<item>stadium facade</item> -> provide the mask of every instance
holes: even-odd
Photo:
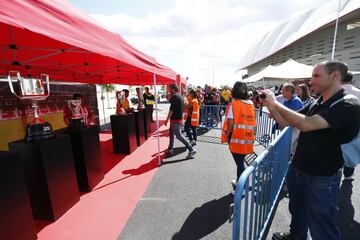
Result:
[[[338,7],[338,0],[336,0],[306,12],[282,24],[267,34],[257,42],[241,60],[239,69],[247,69],[250,76],[260,71],[270,64],[275,65],[286,61],[291,58],[301,63],[312,65],[331,58],[333,44],[335,25]],[[351,71],[360,72],[360,0],[353,1],[349,0],[343,2],[340,9],[338,31],[336,40],[335,59],[346,62]],[[360,86],[360,75],[355,75],[356,85]]]

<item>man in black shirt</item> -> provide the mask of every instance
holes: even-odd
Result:
[[[301,130],[293,160],[289,167],[287,179],[287,185],[289,193],[289,210],[292,216],[289,233],[275,233],[272,239],[307,239],[308,228],[313,239],[322,239],[335,240],[340,239],[340,234],[335,224],[337,200],[342,172],[341,172],[344,162],[340,145],[351,141],[357,134],[359,130],[360,114],[360,104],[358,100],[347,100],[339,102],[330,108],[332,103],[345,96],[344,91],[341,87],[341,81],[346,76],[348,69],[346,65],[337,61],[326,61],[316,65],[313,70],[311,84],[322,95],[315,106],[308,106],[297,113],[285,107],[276,101],[273,93],[267,89],[262,92],[266,94],[266,100],[261,100],[281,127],[291,125]]]
[[[179,94],[178,93],[179,89],[177,85],[175,84],[170,84],[169,87],[172,96],[170,100],[170,109],[167,117],[165,123],[165,127],[170,119],[169,137],[170,137],[169,145],[167,151],[168,154],[173,154],[174,136],[175,135],[177,139],[183,143],[188,150],[189,151],[188,156],[188,158],[191,158],[195,153],[196,155],[196,150],[188,143],[184,137],[181,132],[181,128],[183,115],[184,105],[184,101],[183,97]]]

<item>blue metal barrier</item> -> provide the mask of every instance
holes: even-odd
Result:
[[[276,202],[279,195],[287,172],[290,155],[290,148],[292,128],[287,127],[282,131],[262,154],[258,156],[254,163],[245,170],[238,181],[235,193],[233,215],[233,229],[232,240],[261,239],[269,222],[271,216]]]
[[[275,120],[269,117],[269,113],[261,110],[262,109],[256,109],[256,118],[257,126],[255,130],[255,138],[257,142],[266,148],[275,138],[280,132],[280,130],[274,128],[275,124],[276,124]],[[225,115],[226,105],[203,105],[200,109],[200,123],[199,127],[210,129],[221,129],[223,125],[225,119]]]
[[[280,133],[280,129],[278,129],[274,126],[276,126],[276,121],[270,117],[268,112],[262,111],[262,109],[256,109],[256,121],[255,138],[258,143],[262,145],[266,148],[276,137]]]
[[[220,105],[202,105],[200,109],[200,122],[199,127],[211,129],[220,129],[222,128],[225,112],[226,106]]]

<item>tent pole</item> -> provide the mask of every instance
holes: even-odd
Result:
[[[337,13],[337,17],[336,21],[334,34],[333,45],[332,49],[331,60],[335,59],[334,58],[335,50],[336,43],[336,40],[338,29],[339,16],[341,5],[341,0],[339,0],[338,10]]]
[[[156,74],[154,70],[154,92],[155,100],[156,116],[156,122],[157,136],[157,140],[158,150],[157,154],[158,162],[158,166],[161,166],[162,163],[160,157],[160,144],[159,127],[158,110],[157,97],[156,80]]]
[[[101,97],[103,110],[104,124],[105,126],[106,122],[106,116],[105,109],[104,98],[105,100],[104,93],[104,87],[105,86],[101,85]]]

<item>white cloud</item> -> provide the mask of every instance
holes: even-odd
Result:
[[[239,0],[176,0],[175,8],[157,15],[150,14],[142,19],[122,14],[107,16],[94,13],[91,15],[109,29],[118,33],[140,50],[156,58],[159,62],[172,68],[183,76],[188,76],[192,84],[201,85],[208,83],[212,84],[212,55],[214,58],[215,85],[230,84],[240,79],[241,74],[234,74],[241,56],[246,53],[251,44],[265,33],[284,21],[303,11],[327,2],[326,0],[305,0],[301,1],[295,0],[275,0],[271,1],[265,0]]]

